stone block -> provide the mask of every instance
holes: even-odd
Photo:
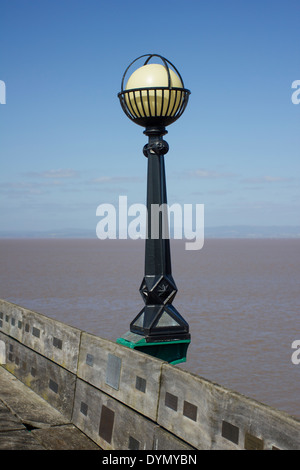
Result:
[[[57,410],[18,379],[3,367],[0,367],[0,394],[1,398],[5,404],[18,418],[21,422],[37,428],[48,428],[51,426],[61,426],[71,421],[66,418]]]
[[[84,433],[100,446],[103,450],[153,450],[154,436],[157,425],[148,419],[109,396],[98,389],[79,379],[77,381],[74,408],[72,422]]]
[[[0,432],[0,450],[14,450],[12,451],[21,450],[46,450],[35,438],[32,433],[26,430],[15,430],[13,431]]]
[[[14,338],[23,344],[74,373],[77,373],[77,366],[81,331],[38,313],[0,299],[0,331]]]
[[[300,421],[282,412],[274,409],[179,368],[164,363],[162,369],[160,396],[158,412],[158,424],[176,435],[186,442],[198,449],[209,450],[213,449],[220,450],[234,450],[243,449],[270,450],[275,448],[285,450],[295,450],[300,448]]]
[[[35,429],[31,431],[34,436],[39,443],[48,450],[100,450],[99,446],[98,446],[86,436],[82,433],[73,425],[69,424],[70,425],[58,426],[53,427],[46,429]]]
[[[140,352],[132,350],[111,341],[106,340],[83,332],[81,342],[78,369],[78,377],[93,385],[118,400],[153,420],[156,420],[159,391],[160,378],[162,361],[158,360]]]
[[[18,378],[18,379],[29,387],[66,417],[70,419],[72,414],[72,408],[75,390],[76,376],[67,370],[63,368],[8,336],[2,335],[0,339],[4,338],[6,345],[6,355],[7,359],[4,367]]]

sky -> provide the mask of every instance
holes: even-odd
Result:
[[[162,55],[176,66],[191,93],[188,106],[180,119],[168,127],[166,136],[170,149],[165,158],[169,204],[204,204],[205,227],[244,225],[255,226],[300,226],[300,105],[293,102],[293,82],[300,80],[300,0],[173,0],[144,2],[135,0],[120,1],[82,0],[0,0],[0,80],[5,83],[5,103],[0,105],[0,232],[35,233],[76,229],[87,230],[95,237],[97,222],[96,210],[99,205],[109,203],[118,208],[119,196],[127,196],[128,204],[145,203],[147,163],[142,151],[147,141],[142,128],[129,120],[122,110],[117,96],[125,68],[140,55],[151,53]]]

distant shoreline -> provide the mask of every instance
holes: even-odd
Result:
[[[300,239],[300,226],[244,226],[227,226],[209,227],[205,228],[204,237],[206,239],[234,239],[238,238],[243,239],[263,239],[267,238],[278,239]],[[96,231],[81,229],[74,229],[69,229],[54,230],[40,231],[26,231],[4,230],[0,231],[0,239],[97,239]],[[174,239],[171,235],[171,240],[175,240]],[[119,240],[118,235],[116,240]]]

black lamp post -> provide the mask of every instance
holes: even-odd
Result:
[[[172,304],[177,291],[171,270],[170,242],[168,234],[166,177],[165,179],[164,155],[169,151],[168,143],[162,138],[167,132],[165,128],[177,120],[185,110],[189,97],[190,91],[184,88],[183,80],[174,65],[162,56],[155,54],[148,54],[137,58],[127,68],[122,78],[121,91],[118,95],[123,111],[135,123],[146,128],[144,133],[148,138],[148,144],[144,145],[143,153],[148,159],[147,200],[147,234],[145,246],[145,273],[140,289],[145,305],[141,311],[133,320],[130,325],[130,331],[121,338],[117,338],[117,343],[139,350],[167,361],[173,364],[185,361],[187,349],[190,342],[189,326]],[[141,58],[146,58],[144,65],[132,73],[124,90],[124,79],[130,67]],[[154,57],[159,58],[163,64],[148,63]]]

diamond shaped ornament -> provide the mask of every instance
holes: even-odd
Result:
[[[145,276],[143,280],[140,288],[140,292],[146,305],[151,305],[155,304],[162,305],[167,304],[172,302],[177,292],[177,288],[172,276],[166,275],[160,276]]]

